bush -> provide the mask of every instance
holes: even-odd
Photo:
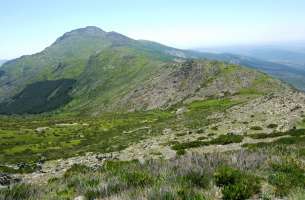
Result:
[[[89,188],[91,189],[89,189],[86,191],[84,196],[85,196],[87,200],[93,200],[101,196],[101,192],[97,189]]]
[[[254,130],[263,130],[263,128],[259,126],[253,126],[249,129]]]
[[[248,136],[252,138],[254,139],[258,139],[271,138],[278,137],[286,135],[288,135],[284,132],[272,132],[274,133],[266,134],[262,133],[252,134]]]
[[[272,129],[274,128],[277,128],[279,126],[276,124],[270,124],[266,127]]]
[[[178,143],[173,145],[172,148],[173,149],[177,151],[178,150],[184,149],[193,148],[199,147],[204,145],[208,143],[205,142],[199,141],[191,141],[193,142]]]
[[[224,145],[234,143],[238,143],[242,142],[243,138],[243,136],[239,135],[228,134],[226,135],[221,135],[217,138],[214,139],[209,142],[211,144],[217,144]]]
[[[172,148],[173,149],[177,151],[183,149],[193,148],[210,145],[224,145],[234,143],[238,143],[242,142],[243,138],[244,137],[240,135],[228,134],[226,135],[221,135],[217,138],[213,139],[209,141],[203,141],[199,140],[200,138],[198,140],[189,142],[182,143],[178,143],[173,145]]]
[[[240,180],[242,174],[237,170],[227,166],[223,166],[219,168],[218,168],[215,173],[214,176],[215,182],[217,186],[221,187],[226,186],[232,184],[234,184]]]
[[[200,140],[204,140],[209,139],[205,136],[201,136],[196,139]]]
[[[206,198],[201,194],[194,191],[193,190],[184,188],[184,189],[179,190],[177,193],[180,200],[205,200]]]
[[[159,189],[160,188],[156,188],[151,191],[150,192],[148,195],[148,200],[176,200],[177,198],[176,194],[173,191],[161,188]]]
[[[75,164],[71,166],[71,168],[66,171],[64,175],[65,178],[68,178],[74,175],[82,174],[87,173],[93,171],[93,169],[85,165],[77,164]]]
[[[10,167],[4,166],[0,166],[0,173],[8,173],[13,174],[18,173],[22,174],[26,173],[30,173],[35,172],[38,168],[36,164],[27,164],[17,169]]]
[[[178,149],[177,151],[176,149],[176,154],[180,156],[180,155],[184,155],[186,153],[185,149]]]
[[[23,200],[30,199],[30,198],[34,199],[34,198],[38,192],[37,191],[38,188],[35,188],[30,185],[22,184],[17,184],[10,188],[0,189],[0,199],[7,200]]]
[[[248,186],[243,183],[236,183],[238,184],[229,185],[224,187],[222,191],[223,197],[221,197],[225,200],[242,200],[249,199],[252,195],[253,194],[250,189],[246,187]]]
[[[214,175],[216,185],[220,187],[222,187],[223,199],[226,200],[242,200],[250,198],[253,195],[259,193],[260,189],[260,179],[255,176],[232,168],[230,167],[224,166],[217,169]]]
[[[209,186],[210,180],[210,176],[207,174],[200,172],[195,171],[191,171],[184,175],[182,181],[192,187],[207,188]]]
[[[275,186],[276,188],[276,195],[279,196],[286,196],[291,190],[292,189],[297,187],[304,188],[305,188],[305,171],[297,162],[293,160],[288,159],[278,163],[272,163],[271,165],[272,173],[268,178],[269,183]]]
[[[144,187],[144,186],[152,184],[154,180],[152,176],[148,173],[144,171],[135,171],[133,172],[125,172],[121,177],[126,184],[130,186],[139,187]]]
[[[197,132],[199,134],[204,133],[204,130],[202,129],[198,129]]]

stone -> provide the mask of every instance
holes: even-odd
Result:
[[[21,180],[19,179],[11,176],[11,175],[3,173],[0,173],[0,185],[5,186],[7,186],[13,183],[18,182]]]
[[[78,196],[73,199],[75,200],[85,200],[85,197],[83,196]]]

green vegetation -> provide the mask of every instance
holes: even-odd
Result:
[[[189,112],[185,113],[184,117],[183,122],[186,127],[194,129],[201,128],[206,125],[212,122],[207,119],[207,118],[211,113],[216,112],[224,112],[229,108],[235,105],[237,105],[245,101],[241,99],[240,101],[234,100],[228,98],[224,98],[222,99],[212,99],[204,101],[197,101],[190,103],[187,107],[189,111]]]
[[[263,130],[263,128],[259,126],[253,126],[249,128],[252,130]]]
[[[287,133],[283,132],[274,132],[269,134],[261,133],[252,134],[248,135],[248,136],[254,139],[258,139],[271,138],[283,136],[287,135]]]
[[[279,127],[278,126],[277,124],[276,124],[270,124],[266,127],[272,129]]]
[[[288,137],[281,138],[270,143],[264,142],[262,142],[254,144],[244,144],[243,147],[254,148],[258,148],[270,146],[275,145],[298,145],[305,144],[305,136],[304,138],[305,133],[305,129],[293,129],[286,132],[276,132],[269,134],[262,134],[264,133],[256,134],[252,134],[248,136],[256,139],[271,138],[283,136],[287,136]]]
[[[269,183],[275,186],[276,188],[276,195],[281,196],[287,196],[291,190],[293,188],[297,187],[301,188],[305,188],[305,170],[301,163],[299,161],[292,159],[286,159],[288,160],[283,160],[280,162],[276,162],[271,164],[271,173],[268,178]]]
[[[155,110],[142,112],[124,113],[106,113],[101,117],[91,118],[70,116],[66,115],[56,116],[41,115],[37,116],[11,117],[2,116],[0,122],[0,144],[2,148],[0,150],[0,162],[14,164],[22,162],[28,164],[32,170],[35,170],[35,162],[82,155],[88,152],[99,152],[103,153],[121,150],[134,143],[146,138],[159,135],[166,128],[170,128],[173,130],[178,130],[185,125],[194,126],[194,121],[197,126],[203,127],[210,123],[206,118],[210,112],[223,112],[231,106],[238,102],[228,99],[216,99],[214,100],[207,100],[200,102],[195,102],[188,105],[190,110],[178,118],[173,111],[177,108],[173,107],[167,110]],[[211,144],[227,144],[241,141],[243,137],[234,135],[229,135],[216,138],[211,141],[195,141],[194,144],[180,144],[184,147],[183,149]],[[183,154],[186,152],[182,150],[177,154]],[[2,169],[2,171],[9,171],[13,169]],[[26,171],[32,171],[27,169]]]
[[[12,188],[0,189],[0,199],[3,200],[29,200],[34,199],[34,198],[39,191],[39,187],[37,186],[33,187],[32,185],[20,184],[16,184],[18,185],[14,185]]]
[[[29,85],[13,98],[13,102],[3,103],[0,104],[0,113],[3,114],[26,114],[24,113],[35,114],[50,111],[60,107],[67,103],[72,99],[69,93],[73,86],[76,80],[62,79],[63,80],[45,81],[37,82]]]
[[[79,118],[66,116],[60,117],[43,116],[31,117],[1,117],[0,124],[0,163],[18,163],[23,162],[32,165],[39,161],[42,161],[81,155],[87,152],[108,152],[121,150],[133,143],[141,140],[145,138],[160,134],[164,128],[168,127],[168,123],[175,120],[172,113],[165,111],[153,110],[155,111],[130,113],[116,113],[106,114],[102,117],[96,118]]]
[[[178,154],[181,154],[186,149],[199,147],[203,146],[214,145],[225,145],[233,143],[238,143],[242,142],[243,138],[243,136],[239,135],[228,134],[226,135],[221,135],[216,138],[209,141],[201,141],[201,138],[198,138],[198,140],[189,142],[181,143],[177,143],[172,146],[172,149],[176,150]]]
[[[220,135],[222,129],[215,126],[210,128],[214,133],[203,135],[210,125],[220,121],[221,117],[209,118],[215,113],[226,116],[227,109],[271,92],[281,91],[286,88],[277,81],[259,72],[236,65],[215,61],[185,59],[203,56],[189,51],[182,51],[147,41],[136,41],[114,32],[107,33],[95,27],[89,27],[67,33],[61,37],[52,45],[40,53],[7,62],[0,70],[0,99],[9,100],[0,104],[0,113],[11,114],[39,114],[41,115],[0,116],[0,173],[21,174],[37,171],[45,161],[83,155],[89,152],[97,153],[118,152],[142,140],[167,133],[166,129],[173,133],[170,142],[165,141],[166,145],[171,145],[176,152],[176,158],[165,160],[104,161],[90,166],[75,164],[61,177],[52,177],[46,182],[30,185],[18,183],[6,188],[0,189],[0,200],[21,199],[73,199],[81,194],[87,199],[107,199],[113,197],[120,199],[152,199],[204,200],[213,199],[238,200],[261,197],[290,197],[295,192],[300,197],[304,196],[304,178],[305,139],[304,129],[294,129],[284,133],[275,132],[270,134],[257,133],[248,135],[255,139],[272,138],[282,136],[287,136],[269,143],[244,144],[242,150],[222,153],[198,154],[192,152],[186,153],[186,149],[212,145],[225,145],[242,143],[245,136],[232,134]],[[252,126],[252,132],[263,130],[261,126]],[[153,155],[163,156],[165,152],[156,150]],[[270,124],[265,128],[272,129],[277,128],[277,124]],[[275,191],[269,191],[262,187],[272,187]],[[207,99],[200,101],[192,101],[192,99]],[[184,58],[183,62],[175,61]],[[178,137],[184,142],[178,142]]]
[[[48,182],[41,185],[33,185],[17,184],[10,188],[0,190],[0,199],[72,199],[77,196],[82,195],[89,199],[117,197],[123,199],[140,199],[146,197],[149,199],[185,199],[204,200],[216,198],[220,196],[213,192],[215,186],[219,187],[222,194],[222,199],[227,200],[239,200],[250,199],[253,197],[261,197],[265,199],[274,199],[277,197],[300,197],[304,196],[305,179],[304,175],[305,170],[304,165],[293,151],[287,152],[284,150],[274,152],[264,148],[255,150],[247,151],[244,150],[219,154],[196,154],[181,156],[173,160],[152,160],[141,163],[137,161],[106,161],[103,166],[92,168],[82,165],[74,165],[60,178],[51,178]],[[271,187],[275,190],[265,190]],[[283,156],[283,151],[287,154]]]
[[[218,79],[223,86],[216,87],[226,89],[213,89],[212,94],[207,94],[202,98],[209,98],[233,95],[252,98],[271,92],[278,91],[284,88],[278,81],[274,80],[266,75],[247,68],[218,61],[202,60],[207,55],[198,53],[176,49],[152,42],[135,40],[114,32],[106,32],[96,27],[78,29],[65,34],[49,47],[37,54],[22,57],[5,63],[1,68],[0,85],[4,85],[0,89],[0,99],[5,101],[0,103],[0,113],[9,114],[19,114],[49,112],[64,114],[99,115],[111,111],[143,110],[147,108],[166,108],[171,105],[178,104],[191,97],[204,88],[211,90]],[[205,102],[205,106],[198,102],[191,105],[189,115],[194,117],[185,120],[190,120],[184,125],[190,128],[200,127],[200,119],[204,113],[196,111],[208,107],[212,109],[225,109],[239,102],[224,102]],[[160,94],[160,100],[149,101],[158,93]],[[177,58],[185,60],[183,62],[176,62]],[[247,79],[247,84],[243,83]],[[200,71],[204,73],[196,73]]]
[[[241,200],[248,199],[255,194],[258,194],[260,191],[260,182],[259,178],[251,174],[245,173],[227,166],[223,166],[216,170],[215,175],[214,173],[215,182],[217,186],[222,187],[223,199],[226,200]]]

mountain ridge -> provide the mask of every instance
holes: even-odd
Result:
[[[47,110],[37,107],[30,106],[24,110],[17,106],[24,96],[33,96],[23,102],[39,100],[38,105],[51,104],[53,108],[59,109],[65,112],[73,111],[77,112],[86,110],[91,113],[95,109],[100,113],[110,110],[130,110],[149,109],[167,107],[190,98],[208,98],[208,96],[215,96],[232,95],[242,89],[249,88],[258,89],[254,87],[255,79],[244,85],[241,76],[236,74],[241,73],[250,80],[254,77],[260,78],[266,76],[252,70],[248,71],[236,65],[231,55],[227,58],[219,55],[176,49],[154,42],[142,40],[135,40],[116,32],[106,32],[99,28],[91,26],[66,32],[50,46],[41,52],[28,56],[24,56],[8,62],[1,68],[2,74],[0,78],[0,113],[8,114],[37,113],[54,110]],[[237,79],[233,81],[224,74],[216,74],[214,78],[201,75],[198,81],[192,78],[200,73],[207,73],[208,68],[214,68],[223,72],[228,71]],[[35,83],[42,83],[48,92],[41,96],[35,92]],[[61,89],[53,88],[53,81],[60,81],[69,80],[69,84],[64,86],[64,93]],[[209,87],[214,84],[212,94],[205,93],[196,97],[196,93],[202,90],[198,86]],[[277,81],[273,82],[274,90],[278,91],[278,87],[284,89],[283,85]],[[273,90],[266,85],[270,78],[263,78],[262,85],[269,89],[267,93]],[[219,62],[205,61],[201,59],[208,59],[228,61],[234,64]],[[49,99],[55,95],[59,100],[53,98],[54,104]],[[205,79],[210,78],[209,82],[204,83]],[[232,90],[226,86],[240,89]],[[72,99],[68,103],[63,99]],[[197,84],[196,89],[193,84]],[[60,95],[56,95],[57,91]]]
[[[0,60],[0,67],[6,62],[9,60],[1,59]]]

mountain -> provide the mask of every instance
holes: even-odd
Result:
[[[51,46],[39,53],[12,60],[4,64],[1,69],[0,82],[0,113],[7,114],[41,113],[58,109],[59,112],[65,112],[99,114],[108,111],[120,111],[149,109],[169,107],[180,102],[184,102],[212,97],[218,97],[237,94],[246,91],[257,93],[269,93],[275,91],[283,90],[287,87],[281,83],[259,72],[235,65],[239,64],[259,67],[246,59],[236,58],[232,55],[221,55],[182,50],[169,47],[153,42],[141,40],[135,40],[115,32],[106,32],[96,27],[91,26],[66,33],[55,41]],[[201,60],[205,58],[217,60],[229,61],[234,64],[221,62]]]
[[[304,68],[305,64],[305,42],[292,42],[290,43],[283,43],[264,45],[249,45],[221,47],[206,49],[204,50],[211,50],[217,52],[225,53],[229,53],[241,55],[255,58],[275,63],[279,63],[293,67],[299,67]]]
[[[220,59],[229,61],[232,60],[235,62],[243,64],[263,71],[290,84],[299,89],[304,91],[305,89],[305,44],[301,42],[299,43],[270,45],[240,46],[219,47],[213,48],[199,48],[197,49],[203,52],[214,52],[211,54],[217,54]]]
[[[149,41],[135,40],[115,32],[107,32],[95,27],[87,27],[66,33],[42,52],[6,62],[0,70],[0,199],[199,199],[256,199],[260,197],[267,199],[304,199],[304,188],[305,171],[302,161],[304,161],[305,129],[305,94],[274,78],[255,69],[265,70],[271,74],[283,73],[285,66],[247,57],[230,54],[217,54],[180,50]]]
[[[0,60],[0,67],[8,60],[2,60],[4,59]]]

